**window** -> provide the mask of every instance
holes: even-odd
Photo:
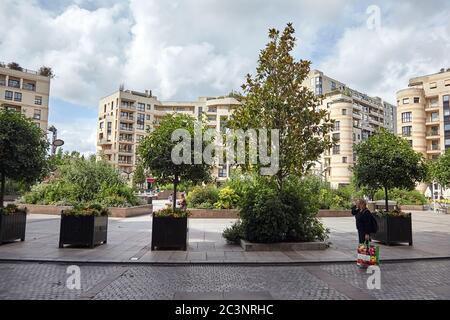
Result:
[[[37,105],[42,105],[42,97],[38,96],[35,97],[35,102],[33,102]]]
[[[347,109],[342,109],[342,115],[347,115]]]
[[[443,102],[449,102],[449,98],[450,96],[449,95],[445,95],[444,97],[443,95]]]
[[[9,79],[8,84],[9,87],[20,88],[20,80],[13,79]]]
[[[439,114],[438,112],[434,112],[432,113],[431,114],[430,121],[433,122],[439,121]]]
[[[102,130],[104,126],[104,122],[100,122],[99,126],[100,130]]]
[[[335,121],[334,127],[334,131],[339,131],[340,129],[340,121]]]
[[[145,124],[145,114],[138,114],[137,117],[137,129],[140,130],[144,130]]]
[[[347,163],[347,157],[343,157],[342,159],[342,163]]]
[[[145,104],[141,103],[138,103],[137,110],[140,111],[145,111]]]
[[[22,101],[22,93],[16,92],[14,94],[14,101],[18,101],[18,102]]]
[[[213,113],[217,112],[217,107],[208,107],[208,112],[215,112]]]
[[[404,97],[403,102],[404,105],[409,104],[409,98],[405,98]]]
[[[151,115],[146,115],[146,120],[150,121],[151,119]]]
[[[39,109],[34,109],[34,112],[33,119],[37,120],[41,120],[41,110]]]
[[[334,145],[333,148],[333,155],[339,155],[340,153],[340,145]]]
[[[114,101],[112,101],[111,104],[111,110],[115,109],[114,108]]]
[[[430,100],[430,107],[438,107],[439,102],[438,98],[434,98]]]
[[[147,104],[147,110],[151,110],[151,104]]]
[[[331,84],[331,89],[332,91],[336,89],[336,83],[332,81]]]
[[[432,82],[431,84],[430,82],[430,89],[434,89],[437,88],[437,83],[436,82]]]
[[[219,170],[218,175],[220,177],[226,177],[227,175],[227,171],[226,167],[222,166],[220,166],[218,172]]]
[[[420,98],[418,97],[414,97],[414,103],[416,104],[420,103]]]
[[[404,112],[406,113],[402,113],[402,123],[408,123],[412,122],[412,112]]]
[[[24,82],[23,85],[23,89],[31,91],[35,91],[35,83],[31,82]]]
[[[411,136],[412,126],[405,126],[403,127],[402,128],[402,136],[405,137],[409,137]]]
[[[113,123],[109,122],[107,124],[107,134],[111,134],[112,130],[112,124]]]
[[[356,141],[356,135],[357,134],[353,133],[353,141]]]
[[[448,87],[449,85],[450,87],[450,79],[448,79],[444,81],[444,85]]]
[[[5,91],[5,99],[8,100],[13,100],[13,92],[11,91]]]

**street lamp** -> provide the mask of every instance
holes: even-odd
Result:
[[[60,139],[57,139],[57,131],[56,127],[52,125],[49,129],[48,127],[48,131],[52,132],[52,140],[51,147],[52,145],[51,154],[53,157],[56,153],[57,147],[60,147],[64,145],[64,141]]]

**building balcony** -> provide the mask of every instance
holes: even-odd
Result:
[[[441,108],[437,105],[433,105],[433,106],[430,105],[425,107],[425,111],[429,112],[434,111],[439,111],[440,109]]]
[[[440,137],[440,133],[438,131],[436,132],[428,132],[426,135],[426,139],[429,140],[437,140],[435,139]]]
[[[101,152],[100,153],[104,154],[105,155],[110,155],[114,153],[114,150],[112,149],[103,149],[99,151]]]
[[[440,123],[440,120],[438,119],[434,119],[428,118],[430,119],[427,119],[425,124],[427,125],[425,126],[436,125]]]
[[[124,148],[119,148],[119,153],[124,154],[133,154],[133,150],[132,149]]]
[[[22,87],[23,90],[32,91],[36,91],[36,86],[31,84],[24,83]]]
[[[6,80],[4,79],[0,79],[0,86],[6,86]]]
[[[129,132],[133,132],[134,130],[134,128],[132,127],[119,127],[119,131]]]
[[[118,160],[118,163],[123,166],[133,166],[133,163],[130,159],[129,161],[125,160]]]
[[[120,106],[121,109],[126,110],[131,110],[135,111],[136,109],[136,105],[132,104],[126,104],[122,103]]]
[[[132,138],[122,138],[124,137],[120,138],[119,136],[119,142],[127,144],[132,144],[134,143],[134,139]]]
[[[112,145],[112,141],[105,139],[99,139],[97,143],[97,145],[101,146],[104,145]]]
[[[132,116],[120,116],[120,120],[126,122],[131,123],[129,122],[134,122],[134,117]]]

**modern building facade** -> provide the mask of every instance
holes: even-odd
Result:
[[[140,140],[146,136],[148,131],[152,130],[158,126],[161,118],[168,113],[183,113],[198,118],[206,117],[208,126],[219,131],[223,129],[234,109],[239,103],[236,99],[228,97],[201,97],[197,101],[181,102],[160,102],[149,90],[143,93],[129,90],[122,89],[100,100],[99,107],[99,120],[97,132],[97,156],[106,160],[116,167],[119,171],[126,175],[131,176],[135,169],[138,161],[135,154]],[[220,180],[226,180],[229,175],[229,166],[222,166],[214,169],[213,176]]]
[[[398,134],[408,140],[415,151],[421,152],[427,159],[436,159],[447,150],[450,149],[450,69],[441,69],[439,73],[414,78],[410,79],[408,88],[397,92],[398,116],[397,122],[398,128]],[[418,188],[425,192],[426,186],[422,185]],[[437,185],[438,193],[444,193]]]
[[[332,149],[324,153],[315,168],[316,173],[320,174],[332,187],[336,188],[340,186],[350,184],[352,176],[351,167],[356,163],[356,157],[354,151],[354,145],[364,140],[381,128],[385,128],[393,132],[396,132],[396,107],[384,101],[378,97],[372,97],[349,88],[344,84],[327,76],[323,72],[316,70],[312,70],[304,85],[309,88],[317,95],[321,97],[321,103],[320,108],[326,109],[329,113],[329,118],[335,121],[335,127],[331,134],[333,139],[336,143]]]
[[[46,132],[48,125],[49,103],[50,85],[51,77],[41,75],[37,72],[21,68],[12,69],[0,62],[0,108],[15,110],[22,113],[29,118],[44,131]]]

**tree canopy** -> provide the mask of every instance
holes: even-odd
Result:
[[[386,212],[388,209],[388,191],[393,188],[399,188],[411,190],[426,177],[426,168],[421,154],[414,151],[408,142],[404,139],[382,128],[380,131],[370,137],[366,140],[355,146],[356,153],[358,159],[357,163],[353,168],[357,185],[375,190],[381,189],[385,190]]]
[[[325,150],[329,149],[332,145],[328,135],[333,123],[327,119],[327,111],[318,108],[320,102],[313,92],[302,85],[309,73],[311,62],[304,60],[296,61],[292,54],[296,44],[295,31],[290,22],[282,32],[271,28],[269,32],[269,42],[260,54],[255,76],[247,75],[246,83],[242,87],[245,97],[237,108],[229,125],[232,129],[278,129],[280,138],[279,145],[279,170],[276,176],[280,189],[284,178],[292,174],[300,176],[307,172],[313,164]]]
[[[441,155],[438,159],[430,164],[430,178],[440,184],[444,188],[450,188],[450,150],[447,150],[445,154]]]
[[[194,164],[195,151],[194,144],[195,118],[184,114],[167,114],[162,119],[158,127],[145,138],[141,141],[137,152],[144,168],[149,170],[153,177],[157,179],[159,183],[173,183],[174,187],[173,206],[174,211],[176,207],[176,198],[177,186],[180,181],[188,181],[196,183],[210,180],[210,176],[211,166],[202,161],[201,164]],[[176,164],[172,158],[172,151],[183,140],[172,141],[172,133],[178,129],[186,129],[192,138],[190,148],[191,152],[190,163],[186,163]],[[209,142],[202,139],[202,151]],[[202,134],[206,130],[202,127]]]
[[[1,184],[0,195],[0,207],[3,207],[3,203],[5,187],[5,182],[7,178],[14,181],[23,181],[27,183],[35,182],[42,174],[46,166],[46,156],[48,151],[49,145],[44,133],[40,128],[29,119],[19,112],[8,110],[0,110],[0,180]]]

